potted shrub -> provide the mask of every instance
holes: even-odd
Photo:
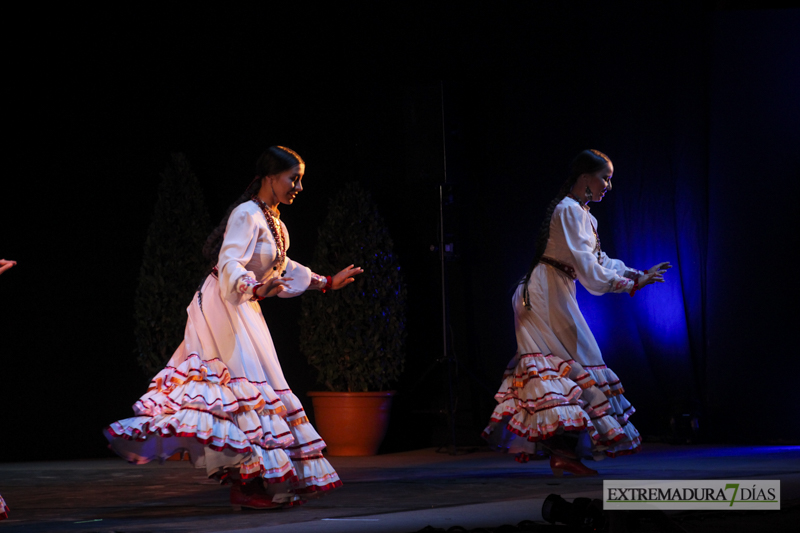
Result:
[[[173,153],[161,177],[157,199],[144,246],[134,303],[135,333],[137,345],[137,361],[149,379],[162,369],[183,339],[186,325],[186,308],[208,268],[207,262],[203,257],[201,251],[211,227],[201,187],[186,158],[182,153]],[[188,452],[177,452],[170,460],[188,460]]]
[[[134,304],[135,332],[137,347],[137,361],[149,379],[163,368],[183,339],[186,325],[186,308],[208,268],[207,262],[201,252],[210,229],[209,217],[200,185],[185,156],[180,153],[174,153],[161,176],[156,204],[145,242]]]
[[[321,297],[304,297],[301,308],[301,330],[300,349],[318,373],[317,380],[326,390],[311,392],[316,426],[328,445],[328,453],[332,455],[374,455],[385,435],[393,392],[391,387],[399,377],[404,365],[405,317],[406,291],[397,259],[392,250],[393,245],[386,226],[369,194],[355,182],[344,186],[330,202],[327,217],[320,229],[312,267],[317,272],[335,272],[352,263],[365,269],[346,290],[329,292]]]

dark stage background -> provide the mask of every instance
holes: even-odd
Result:
[[[383,14],[366,5],[325,13],[278,12],[94,13],[91,23],[73,13],[19,21],[30,37],[19,41],[7,70],[13,93],[6,100],[6,161],[12,163],[2,181],[0,256],[19,263],[0,278],[2,372],[0,461],[108,456],[101,428],[125,416],[150,381],[134,363],[133,295],[159,179],[171,152],[183,151],[200,180],[213,222],[250,181],[257,156],[267,145],[284,144],[297,150],[307,162],[304,193],[282,215],[292,233],[291,258],[309,264],[328,200],[346,180],[357,180],[373,193],[393,237],[409,288],[407,362],[383,452],[450,444],[446,417],[446,373],[442,362],[439,263],[428,247],[437,240],[438,184],[444,179],[444,154],[453,201],[444,211],[457,258],[447,264],[452,346],[459,361],[457,444],[475,445],[493,407],[492,396],[515,346],[510,300],[514,284],[527,267],[543,211],[564,178],[568,161],[589,146],[607,152],[615,163],[614,191],[593,208],[605,251],[641,269],[666,259],[674,264],[666,284],[647,288],[632,299],[624,295],[591,296],[579,288],[581,304],[610,365],[622,377],[628,399],[640,410],[632,420],[647,439],[703,439],[709,442],[798,443],[800,434],[792,409],[798,361],[792,339],[797,291],[793,273],[795,228],[800,79],[800,9],[725,9],[734,3],[604,3],[543,6],[529,2],[506,2],[491,7],[438,3],[424,11]],[[307,392],[315,387],[313,372],[298,352],[299,300],[273,300],[262,305],[289,383],[310,410]],[[674,432],[669,423],[698,419],[700,433]]]

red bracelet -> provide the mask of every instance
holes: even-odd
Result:
[[[639,288],[638,281],[636,281],[632,289],[631,288],[630,296],[633,297],[635,293]]]
[[[324,293],[331,289],[332,289],[332,277],[330,276],[326,276],[326,283],[324,287],[320,291]]]

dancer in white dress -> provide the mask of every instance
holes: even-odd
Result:
[[[596,219],[589,213],[588,202],[599,202],[612,186],[613,165],[607,156],[596,150],[585,150],[573,161],[569,177],[550,206],[541,227],[532,266],[512,297],[518,350],[508,366],[496,398],[498,404],[483,435],[497,449],[517,454],[521,462],[542,448],[550,454],[550,465],[556,476],[565,470],[577,475],[594,475],[598,473],[580,462],[581,457],[596,459],[634,453],[640,449],[641,437],[628,419],[635,410],[623,395],[623,388],[617,375],[606,366],[594,337],[578,307],[574,280],[578,280],[593,295],[611,292],[633,294],[646,285],[664,281],[663,275],[670,263],[659,263],[645,272],[627,267],[622,261],[610,258],[601,250]]]
[[[0,259],[0,274],[11,268],[16,265],[16,261],[10,260]],[[6,519],[8,516],[8,508],[6,504],[1,495],[0,496],[0,520]]]
[[[205,468],[209,476],[231,484],[232,506],[264,509],[287,507],[303,502],[300,495],[326,491],[342,484],[336,473],[321,452],[326,445],[306,418],[303,408],[285,380],[272,340],[257,301],[269,296],[295,297],[307,290],[337,290],[349,285],[362,270],[351,265],[333,276],[321,277],[286,256],[290,235],[279,217],[278,204],[291,205],[302,187],[305,164],[293,150],[278,146],[269,148],[257,162],[257,176],[211,237],[204,252],[218,260],[189,305],[184,339],[164,369],[155,376],[147,393],[132,406],[137,416],[110,424],[104,431],[113,450],[127,460],[141,465],[154,459],[163,460],[180,451],[187,451],[194,467]]]

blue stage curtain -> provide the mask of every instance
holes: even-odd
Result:
[[[800,38],[800,9],[751,12],[739,11],[720,13],[715,19],[710,115],[708,238],[707,340],[709,356],[707,374],[709,411],[713,414],[714,432],[729,439],[776,442],[799,442],[800,426],[792,409],[800,366],[796,340],[799,290],[795,269],[798,243],[798,198],[800,194]]]

